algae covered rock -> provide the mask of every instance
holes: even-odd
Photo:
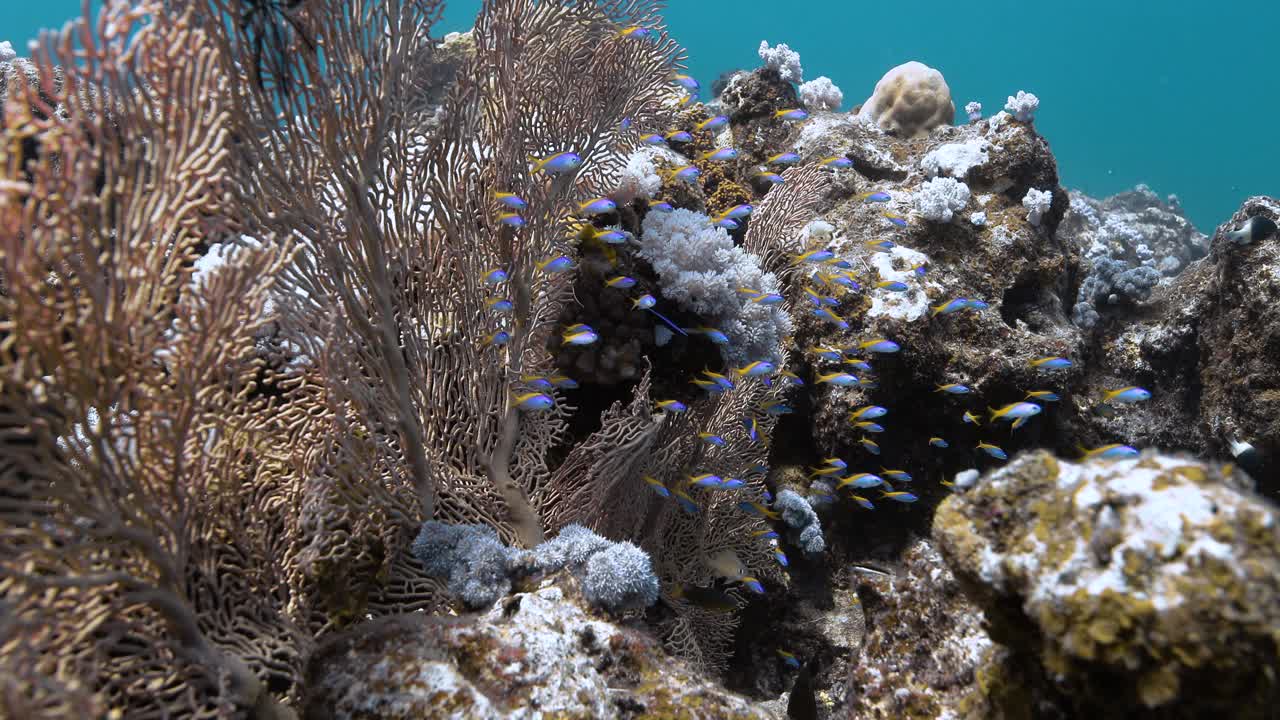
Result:
[[[558,586],[513,596],[482,615],[445,617],[411,614],[373,621],[336,636],[317,651],[310,664],[305,717],[323,719],[405,719],[466,718],[470,720],[545,718],[596,720],[641,717],[719,720],[772,718],[754,702],[731,693],[692,673],[685,665],[666,656],[656,641],[645,634],[591,617]]]
[[[1026,709],[1006,707],[1007,702],[1027,702],[1028,688],[1035,688],[1037,702],[1069,709],[1074,716],[1192,718],[1220,712],[1235,718],[1270,717],[1280,692],[1280,528],[1275,507],[1251,493],[1241,473],[1192,460],[1147,453],[1130,461],[1070,463],[1041,452],[1024,455],[939,506],[933,535],[955,573],[985,613],[992,638],[1005,647],[980,674],[976,696],[966,706],[974,717],[1026,717]],[[1009,682],[1016,682],[1024,691],[1010,693]]]

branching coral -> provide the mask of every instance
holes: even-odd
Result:
[[[777,72],[784,81],[796,83],[803,82],[803,72],[798,52],[794,51],[785,43],[781,43],[771,48],[766,40],[762,40],[758,49],[758,54],[767,67]]]

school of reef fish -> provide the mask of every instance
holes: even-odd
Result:
[[[631,345],[631,368],[601,368],[583,359],[593,346],[613,347],[607,331],[579,321],[562,327],[562,375],[523,379],[514,401],[527,410],[547,410],[557,402],[554,390],[580,387],[567,374],[584,369],[591,382],[627,382],[644,354],[656,365],[681,364],[689,369],[687,383],[706,394],[722,393],[746,382],[782,389],[736,419],[752,443],[769,443],[760,419],[785,417],[774,432],[788,444],[774,453],[765,486],[753,494],[745,479],[703,470],[661,480],[647,474],[642,480],[656,496],[696,514],[706,493],[733,492],[742,512],[780,523],[777,492],[795,491],[823,515],[828,540],[888,502],[906,509],[927,495],[931,506],[912,527],[925,530],[933,504],[978,473],[1032,447],[1050,447],[1087,467],[1148,466],[1163,438],[1148,430],[1136,406],[1156,402],[1167,380],[1142,363],[1108,364],[1101,372],[1081,368],[1102,354],[1084,333],[1053,330],[1044,315],[1062,308],[1045,297],[1071,282],[1079,252],[1053,233],[1068,211],[1048,150],[1020,98],[1010,97],[1011,113],[912,137],[891,137],[853,114],[806,110],[774,65],[730,77],[719,98],[707,106],[693,101],[700,84],[688,75],[674,77],[686,121],[677,127],[633,128],[643,145],[636,184],[647,192],[582,200],[584,252],[608,257],[598,305],[649,313],[655,337]],[[616,259],[644,247],[645,214],[689,213],[706,233],[726,234],[739,241],[758,203],[796,167],[817,167],[831,177],[823,214],[801,232],[805,242],[786,259],[785,284],[772,276],[759,286],[731,288],[746,306],[785,308],[791,316],[781,355],[744,356],[731,350],[750,343],[661,293],[662,282],[641,264]],[[884,639],[877,638],[873,655],[905,683],[889,688],[873,663],[809,663],[805,670],[828,679],[819,695],[820,717],[844,706],[847,717],[879,717],[910,710],[912,716],[1009,716],[987,695],[981,703],[930,687],[884,654]],[[856,655],[857,642],[804,639],[783,631],[792,640],[736,652],[728,671],[740,689],[748,672],[741,665],[767,663],[767,646],[784,674],[798,670],[825,646]],[[930,184],[910,164],[923,155],[935,174],[970,183],[946,221],[918,209],[931,207]],[[1275,235],[1271,218],[1257,213],[1222,230],[1226,244],[1249,245]],[[1243,433],[1214,442],[1165,448],[1227,456],[1247,446],[1255,474],[1261,461]],[[762,595],[767,587],[732,556],[710,559],[725,580]],[[1157,707],[1179,696],[1176,671],[1166,671],[1158,690],[1142,691],[1132,707]],[[670,398],[655,400],[655,413],[684,414],[700,396],[678,391],[673,378]],[[979,617],[954,588],[942,596],[911,599]],[[531,161],[547,173],[572,172],[580,159],[568,152]],[[884,592],[859,581],[856,566],[851,578],[836,581],[856,608],[860,592]],[[517,228],[523,200],[499,190],[494,197]],[[968,657],[951,671],[973,687],[977,659]],[[543,272],[570,271],[575,260],[564,255],[542,261]],[[696,433],[709,446],[724,446],[728,426]],[[1074,710],[1083,711],[1102,699],[1078,687]],[[970,643],[992,646],[972,623],[964,624]],[[776,692],[787,684],[756,679],[752,691]],[[501,268],[487,276],[501,310]],[[956,262],[990,271],[987,278],[954,270]],[[1204,254],[1205,238],[1186,242],[1193,259]],[[1052,680],[1022,678],[1050,697]],[[1073,417],[1037,430],[1065,406]],[[645,325],[643,320],[608,318],[610,327]],[[793,565],[780,543],[773,553],[781,567]],[[755,535],[779,544],[779,532],[768,527]],[[984,350],[1006,353],[997,371]],[[700,601],[710,607],[724,599],[709,591]],[[1055,698],[1056,711],[1071,716],[1071,704]],[[1136,415],[1136,432],[1125,432],[1123,420]],[[1274,453],[1274,437],[1252,437]],[[856,557],[868,555],[846,547],[832,551]],[[793,420],[801,406],[813,419]],[[815,573],[811,554],[801,572]],[[709,365],[695,370],[692,356]],[[1276,560],[1273,532],[1269,563]],[[913,524],[895,513],[893,523]],[[895,428],[895,415],[910,415]]]

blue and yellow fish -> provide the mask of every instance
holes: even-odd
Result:
[[[640,138],[640,142],[645,145],[654,146],[666,145],[666,140],[661,134],[655,133],[651,133],[645,135]]]
[[[761,410],[771,416],[777,416],[794,413],[793,409],[782,401],[778,400],[772,400],[761,405]]]
[[[1053,356],[1034,359],[1029,361],[1029,366],[1041,369],[1050,369],[1048,370],[1068,368],[1072,366],[1072,361],[1064,357]]]
[[[696,167],[689,165],[680,168],[675,171],[674,176],[676,179],[688,182],[693,182],[701,175],[701,171]]]
[[[681,130],[673,130],[666,134],[665,139],[669,142],[679,142],[684,143],[693,141],[693,137],[689,132]]]
[[[886,211],[881,214],[882,216],[895,226],[907,228],[908,223],[906,219],[900,215]]]
[[[579,385],[576,380],[564,375],[552,375],[549,379],[556,388],[561,389],[577,389]]]
[[[956,298],[944,303],[930,308],[931,312],[931,317],[935,317],[938,315],[947,315],[969,308],[969,301],[965,298]]]
[[[815,308],[813,312],[814,315],[835,325],[842,330],[848,329],[849,325],[847,321],[828,307]]]
[[[908,285],[900,281],[893,280],[877,282],[874,288],[895,292],[905,292],[909,289]]]
[[[510,227],[522,227],[526,224],[524,218],[515,213],[500,213],[497,218],[497,223]]]
[[[583,162],[582,158],[573,152],[560,152],[541,158],[530,156],[529,160],[533,165],[530,172],[545,172],[551,174],[562,174],[572,172],[579,168]]]
[[[1113,403],[1122,404],[1133,403],[1148,400],[1151,396],[1150,392],[1140,387],[1134,386],[1129,386],[1105,392],[1101,402],[1110,404]]]
[[[716,434],[705,432],[698,433],[698,437],[705,442],[711,445],[722,447],[727,444],[723,437]]]
[[[886,339],[878,338],[860,343],[858,347],[862,351],[874,353],[894,353],[899,351],[900,347],[898,344]]]
[[[1033,400],[1038,400],[1048,402],[1056,402],[1060,400],[1060,396],[1052,391],[1042,390],[1036,391],[1029,391],[1026,396],[1026,399]]]
[[[502,313],[511,312],[514,306],[510,300],[498,297],[492,297],[485,300],[487,307],[496,312]]]
[[[570,345],[588,345],[598,341],[598,336],[593,330],[583,330],[564,334],[562,338],[564,343]]]
[[[538,411],[547,410],[554,406],[554,399],[549,396],[542,393],[534,392],[522,394],[513,394],[514,405],[519,409]]]
[[[865,432],[876,433],[884,433],[884,427],[872,421],[860,421],[854,423],[854,427]]]
[[[727,147],[704,153],[700,158],[701,161],[723,162],[735,159],[739,156],[737,150],[731,147]]]
[[[834,253],[826,249],[819,249],[806,252],[805,253],[793,256],[792,261],[797,264],[804,263],[820,263],[825,261],[834,257]]]
[[[865,436],[859,439],[859,443],[869,452],[875,455],[881,455],[881,450],[877,443]]]
[[[911,482],[913,479],[911,475],[905,471],[888,469],[882,467],[881,474],[885,477],[897,482]]]
[[[652,211],[667,213],[673,212],[674,208],[670,203],[663,201],[651,200],[649,204],[649,209]]]
[[[783,109],[776,111],[773,116],[776,119],[780,119],[793,122],[798,122],[806,119],[810,116],[805,110],[798,108],[792,108],[788,109]]]
[[[572,259],[566,256],[559,256],[537,261],[535,264],[538,269],[549,274],[553,274],[563,272],[573,268],[573,264]]]
[[[723,127],[728,124],[729,118],[724,115],[718,115],[701,122],[694,127],[699,130],[713,131]]]
[[[983,451],[991,457],[1001,460],[1008,460],[1007,454],[1002,449],[997,446],[980,441],[976,446],[976,448]]]
[[[700,84],[696,79],[686,74],[676,74],[672,77],[674,82],[684,88],[695,92],[700,89]]]
[[[660,497],[667,498],[671,497],[671,494],[669,490],[663,483],[652,477],[648,476],[644,476],[643,479],[646,484],[654,490]]]
[[[579,212],[588,215],[593,215],[609,213],[617,210],[617,205],[613,200],[606,197],[599,197],[592,200],[584,202],[579,204]]]
[[[889,193],[882,191],[872,191],[856,195],[856,198],[865,202],[887,202],[891,200]]]
[[[884,498],[893,500],[898,502],[909,503],[916,502],[918,498],[913,493],[902,491],[882,491],[880,495]]]
[[[496,201],[500,204],[516,210],[521,210],[527,207],[527,202],[515,194],[510,192],[495,191],[493,194]]]
[[[743,501],[738,504],[739,508],[747,513],[764,517],[771,519],[779,519],[780,515],[776,512],[772,510],[760,503],[749,501]]]
[[[724,345],[730,342],[728,337],[721,331],[715,328],[702,326],[693,328],[685,328],[686,332],[691,332],[701,334],[707,337],[714,344]]]
[[[970,412],[966,410],[962,417],[962,421],[968,424],[981,425],[981,422],[979,418]]]
[[[650,37],[652,30],[649,28],[641,26],[631,26],[624,29],[618,33],[619,37],[644,38]]]
[[[636,280],[627,276],[617,276],[607,280],[605,284],[609,287],[619,289],[628,289],[634,287],[636,284]]]
[[[775,368],[772,363],[765,361],[754,361],[745,366],[736,368],[732,371],[739,376],[758,376],[767,375],[773,372]]]
[[[677,400],[669,399],[658,401],[656,404],[658,408],[664,411],[674,413],[682,413],[688,410],[687,405]]]
[[[505,331],[498,331],[486,338],[484,342],[485,345],[500,346],[510,343],[511,336],[509,332]]]
[[[775,172],[765,171],[754,173],[753,177],[762,181],[772,184],[781,184],[785,183],[785,179],[782,176]]]
[[[678,504],[685,513],[693,515],[698,513],[699,507],[696,502],[692,500],[687,493],[682,490],[677,489],[674,493]]]
[[[766,160],[766,164],[770,165],[785,166],[793,165],[801,160],[800,156],[794,152],[784,152],[770,156]]]
[[[933,436],[929,438],[929,445],[939,448],[948,448],[949,446],[946,440],[940,437]]]
[[[887,409],[883,407],[875,405],[868,405],[856,409],[851,412],[851,417],[856,421],[874,419],[882,417],[888,413]]]
[[[999,409],[988,408],[991,420],[1001,419],[1010,420],[1018,418],[1028,417],[1041,413],[1041,407],[1033,403],[1025,402],[1019,402],[1006,405]]]
[[[954,383],[946,384],[938,385],[935,391],[950,394],[966,394],[972,391],[965,385]]]
[[[1109,460],[1128,459],[1136,457],[1140,454],[1138,450],[1130,446],[1116,443],[1105,445],[1092,449],[1087,449],[1081,446],[1077,446],[1082,455],[1082,459],[1087,460],[1096,458]]]
[[[498,268],[489,271],[484,274],[482,278],[483,282],[490,285],[499,284],[507,280],[509,275],[502,269]]]
[[[721,477],[710,473],[705,473],[694,476],[689,476],[689,484],[701,488],[714,488],[720,486],[722,482]]]
[[[827,383],[839,386],[849,387],[858,384],[858,378],[850,374],[841,372],[826,374],[819,374],[815,381],[818,383]]]

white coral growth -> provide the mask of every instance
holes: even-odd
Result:
[[[683,209],[668,213],[648,213],[643,221],[640,254],[652,264],[658,275],[663,296],[676,302],[684,309],[700,316],[707,325],[716,327],[729,337],[731,344],[722,348],[729,363],[740,364],[756,360],[776,361],[781,339],[791,333],[791,319],[780,307],[753,303],[739,294],[736,288],[749,287],[765,292],[779,292],[779,283],[775,275],[762,271],[759,258],[736,246],[724,230],[712,226],[709,216]]]
[[[925,181],[915,196],[916,209],[926,220],[945,223],[949,222],[953,219],[954,213],[963,209],[969,201],[971,193],[967,185],[951,177],[940,177]]]
[[[1015,96],[1009,96],[1004,109],[1013,114],[1014,118],[1021,122],[1029,122],[1034,119],[1034,115],[1038,108],[1039,101],[1036,95],[1019,90]]]
[[[944,144],[927,153],[922,159],[920,165],[930,176],[944,175],[963,180],[973,168],[985,165],[989,159],[988,151],[992,145],[979,137],[965,142]]]
[[[970,121],[976,121],[982,119],[982,105],[980,102],[972,101],[965,105],[965,110]]]
[[[661,149],[649,148],[641,148],[630,156],[620,175],[618,187],[614,194],[616,200],[625,203],[637,198],[650,198],[661,189],[662,183],[654,159]]]
[[[0,62],[10,62],[18,56],[10,41],[0,41]]]
[[[1035,188],[1030,188],[1022,201],[1022,205],[1028,211],[1027,220],[1034,226],[1039,226],[1043,216],[1049,209],[1052,202],[1052,192],[1039,190]]]
[[[791,50],[787,44],[781,43],[771,48],[766,40],[762,40],[758,50],[759,57],[765,62],[766,67],[776,70],[784,81],[798,83],[802,82],[803,72],[798,52]]]
[[[832,111],[839,109],[843,101],[843,93],[827,76],[821,76],[813,80],[803,83],[799,88],[799,97],[803,106],[811,111],[821,110]]]

